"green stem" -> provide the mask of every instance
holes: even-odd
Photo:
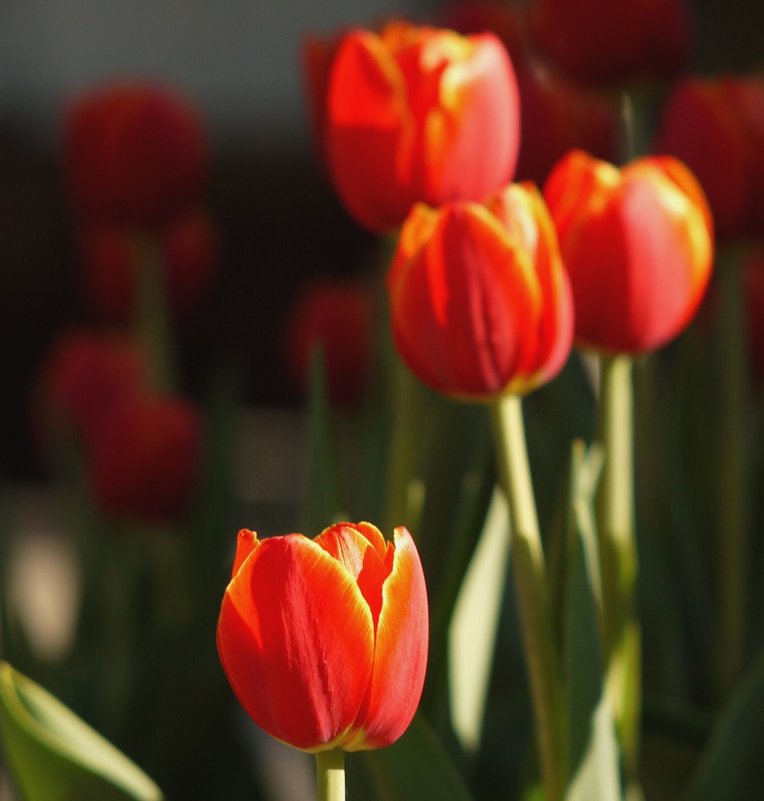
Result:
[[[173,334],[166,301],[166,290],[159,243],[156,237],[150,234],[138,234],[134,237],[133,244],[135,259],[135,293],[134,326],[137,338],[143,347],[148,361],[150,386],[158,392],[171,392],[176,384],[174,365],[174,347]]]
[[[421,411],[423,389],[401,360],[393,352],[392,357],[393,385],[392,438],[389,454],[385,530],[389,532],[398,526],[405,525],[415,537],[419,533],[422,499],[415,494],[422,491],[421,483],[416,482],[421,456],[421,429],[423,422]]]
[[[744,357],[745,348],[741,269],[733,253],[732,257],[720,264],[721,330],[719,339],[721,350],[721,402],[719,431],[718,478],[719,503],[717,525],[720,608],[719,688],[722,695],[726,694],[740,677],[745,655],[747,587],[746,580],[750,551],[747,539],[748,523],[745,479],[746,471],[745,444],[746,367]]]
[[[345,752],[339,749],[317,752],[316,756],[317,796],[318,801],[345,801],[345,773],[344,766]]]
[[[639,734],[641,707],[641,637],[635,601],[638,566],[634,519],[633,415],[632,361],[628,355],[601,356],[601,391],[599,407],[599,439],[605,452],[598,507],[598,518],[602,575],[604,640],[607,663],[607,686],[613,707],[627,775],[630,781],[636,781],[639,757]]]
[[[558,656],[555,648],[548,586],[526,447],[521,400],[518,396],[510,395],[495,401],[492,412],[499,479],[508,499],[512,526],[511,561],[536,729],[536,737],[546,801],[558,801],[562,798],[566,773],[563,754],[562,687]]]

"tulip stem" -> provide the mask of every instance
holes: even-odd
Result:
[[[620,354],[612,356],[601,356],[601,368],[598,435],[604,451],[604,462],[598,504],[600,555],[602,570],[604,641],[607,663],[607,687],[613,707],[628,779],[636,782],[639,748],[641,661],[641,637],[635,601],[638,566],[634,518],[633,413],[632,360],[630,356]]]
[[[316,752],[317,788],[317,801],[345,801],[345,771],[344,766],[345,752],[340,749]]]
[[[136,301],[135,299],[134,324],[137,338],[144,349],[149,368],[149,378],[152,389],[158,392],[170,392],[175,386],[174,363],[174,345],[167,304],[164,274],[159,243],[156,237],[149,234],[137,234],[134,239]]]
[[[492,411],[499,478],[509,503],[512,532],[511,561],[536,729],[536,737],[546,801],[558,801],[562,798],[566,771],[563,754],[562,685],[558,656],[554,641],[548,585],[526,445],[520,396],[509,395],[494,402]]]
[[[718,536],[717,560],[719,573],[720,607],[719,689],[722,698],[732,689],[739,678],[745,661],[747,590],[746,579],[749,561],[747,490],[746,483],[746,410],[745,315],[743,305],[742,269],[734,253],[727,253],[718,268],[721,300],[721,330],[719,336],[721,352],[721,402],[719,427],[718,478],[719,503],[717,524]]]

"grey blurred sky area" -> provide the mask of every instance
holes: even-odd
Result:
[[[109,0],[0,0],[0,126],[45,150],[54,147],[61,104],[75,92],[118,76],[152,77],[176,85],[199,105],[210,127],[215,145],[231,147],[304,141],[307,137],[300,70],[300,43],[307,33],[327,34],[341,26],[366,23],[395,12],[415,14],[416,0],[402,0],[392,9],[389,0],[287,0]]]

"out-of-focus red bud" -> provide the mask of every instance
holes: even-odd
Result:
[[[361,401],[368,385],[372,348],[372,334],[374,314],[373,301],[369,288],[359,281],[328,279],[306,286],[297,296],[284,322],[284,347],[285,363],[291,379],[302,392],[307,389],[312,351],[317,346],[321,347],[331,400],[338,406],[352,407]]]
[[[201,305],[219,268],[219,250],[215,225],[210,215],[201,208],[186,209],[157,232],[158,253],[169,307],[176,319],[190,318]],[[80,262],[82,273],[83,293],[92,312],[102,321],[113,323],[128,323],[133,317],[136,299],[136,271],[140,250],[136,249],[135,230],[109,225],[92,225],[84,228],[80,237]]]
[[[691,37],[690,10],[686,0],[570,0],[533,0],[528,9],[530,35],[540,52],[571,76],[585,82],[603,84],[627,82],[647,77],[664,77],[680,70],[688,60]]]
[[[208,158],[206,137],[196,110],[173,90],[149,83],[119,82],[106,85],[79,97],[68,107],[65,122],[64,160],[72,199],[77,215],[91,222],[116,224],[122,226],[157,226],[165,222],[181,208],[198,200],[206,177]]]
[[[89,478],[94,498],[105,515],[137,522],[163,523],[175,521],[187,510],[197,484],[201,453],[201,422],[195,407],[183,398],[140,394],[127,397],[109,407],[92,430],[87,455]]]

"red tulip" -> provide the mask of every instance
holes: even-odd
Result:
[[[575,307],[575,337],[581,345],[614,352],[637,352],[655,349],[676,336],[693,316],[704,294],[711,273],[713,245],[710,214],[701,189],[685,165],[670,157],[643,158],[620,169],[577,150],[565,157],[552,172],[543,191],[558,233],[562,255],[572,285]]]
[[[361,400],[367,387],[372,350],[373,304],[370,291],[358,282],[326,281],[305,287],[297,296],[286,318],[284,328],[284,346],[286,366],[295,385],[305,392],[308,384],[311,353],[315,346],[321,346],[329,391],[332,401],[339,406],[352,407]]]
[[[147,370],[144,358],[136,344],[127,338],[81,331],[65,334],[56,341],[41,370],[38,397],[44,430],[41,434],[44,440],[59,436],[63,429],[70,427],[81,437],[88,439],[89,433],[96,425],[107,409],[120,399],[140,391],[146,380]]]
[[[573,3],[568,0],[533,0],[528,10],[531,35],[539,50],[571,76],[587,82],[602,83],[629,81],[645,77],[662,76],[678,71],[688,59],[690,40],[689,8],[685,0],[583,0]]]
[[[191,317],[207,296],[213,276],[218,270],[218,246],[215,226],[209,214],[200,208],[188,208],[170,221],[156,234],[158,251],[169,307],[177,318]],[[81,262],[84,294],[89,305],[99,319],[113,323],[127,323],[134,317],[137,261],[138,255],[135,245],[135,232],[131,229],[110,225],[91,225],[84,228],[81,235]]]
[[[718,79],[686,79],[676,84],[667,98],[656,143],[656,150],[677,156],[695,173],[707,196],[719,236],[731,237],[749,234],[760,236],[764,231],[764,84],[760,78],[728,78]]]
[[[447,394],[486,400],[500,393],[526,392],[556,375],[566,360],[572,339],[572,303],[567,279],[562,266],[555,231],[541,197],[532,185],[511,185],[482,205],[469,202],[450,203],[436,210],[420,205],[415,207],[403,227],[400,241],[388,278],[393,334],[398,351],[416,375],[426,384]]]
[[[330,171],[343,202],[360,223],[378,233],[398,228],[416,201],[436,205],[456,199],[480,200],[506,183],[514,171],[519,139],[519,111],[515,75],[504,47],[493,34],[463,37],[451,31],[416,27],[398,21],[386,25],[379,34],[364,30],[352,30],[342,40],[333,59],[328,81],[325,138]]]
[[[65,135],[65,161],[74,204],[78,213],[89,221],[106,222],[122,225],[152,226],[163,223],[183,206],[195,201],[201,192],[207,166],[207,145],[200,121],[192,106],[172,91],[155,85],[125,82],[108,85],[81,97],[68,110]]]
[[[324,530],[314,541],[298,533],[261,540],[249,530],[240,531],[231,581],[224,594],[217,632],[217,645],[223,668],[239,701],[255,722],[272,736],[299,749],[312,752],[341,748],[350,751],[383,747],[395,741],[404,732],[416,711],[424,681],[428,639],[428,617],[426,591],[420,560],[412,539],[405,527],[395,529],[395,543],[387,543],[377,528],[368,523],[338,523]]]
[[[140,393],[111,405],[92,431],[87,454],[89,476],[93,495],[102,511],[110,516],[141,522],[161,523],[174,521],[187,510],[196,486],[201,455],[201,423],[196,409],[187,401],[174,397],[156,397]]]

